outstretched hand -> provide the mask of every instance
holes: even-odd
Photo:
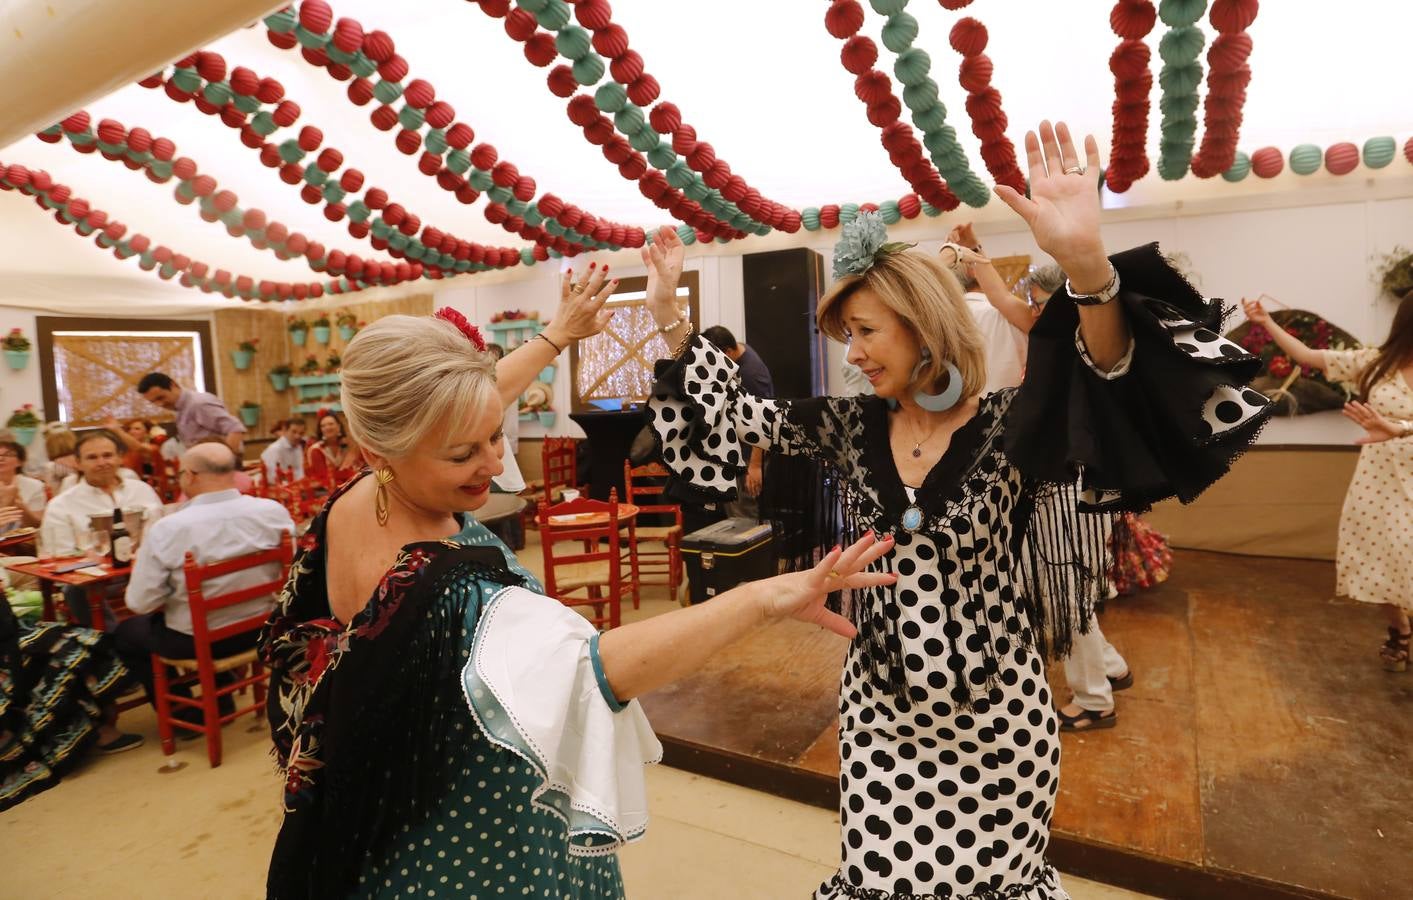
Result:
[[[767,601],[768,616],[772,619],[790,617],[817,625],[848,638],[853,638],[858,632],[848,619],[825,608],[824,603],[829,593],[839,590],[894,584],[897,578],[896,574],[864,571],[876,560],[892,550],[894,543],[891,535],[880,540],[871,532],[846,548],[836,547],[810,570],[785,574],[768,580],[771,593]]]
[[[1249,321],[1269,330],[1273,320],[1270,314],[1259,300],[1242,299],[1243,311]]]
[[[1030,198],[1025,197],[1009,186],[1000,184],[995,189],[998,196],[1026,221],[1038,246],[1057,261],[1072,278],[1097,266],[1107,275],[1104,249],[1099,227],[1100,201],[1096,181],[1101,165],[1097,142],[1092,135],[1085,137],[1085,161],[1080,160],[1066,123],[1062,122],[1053,127],[1047,119],[1039,125],[1039,135],[1028,131],[1025,140],[1029,168]]]
[[[558,308],[552,320],[552,325],[557,331],[557,344],[583,339],[599,333],[606,327],[613,314],[613,310],[605,310],[604,306],[617,287],[618,279],[608,279],[608,267],[592,264],[576,279],[574,269],[567,270],[561,278],[561,296]]]
[[[678,318],[676,291],[680,281],[685,254],[685,246],[674,229],[663,225],[657,232],[652,243],[644,245],[639,251],[647,272],[646,298],[648,307],[660,325],[666,325]]]
[[[1365,429],[1366,434],[1356,439],[1355,444],[1364,445],[1386,441],[1403,435],[1402,428],[1366,404],[1356,401],[1347,402],[1342,411],[1343,415]]]

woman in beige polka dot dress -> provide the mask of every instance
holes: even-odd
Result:
[[[1409,667],[1410,613],[1413,609],[1413,496],[1413,296],[1402,299],[1388,337],[1381,347],[1339,351],[1311,349],[1276,324],[1257,301],[1244,301],[1247,318],[1265,328],[1295,364],[1321,369],[1329,379],[1348,385],[1362,401],[1348,404],[1344,414],[1366,429],[1358,464],[1343,506],[1337,553],[1337,594],[1385,607],[1390,635],[1379,651],[1386,670],[1405,672]]]

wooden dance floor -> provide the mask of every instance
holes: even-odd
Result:
[[[1119,725],[1114,730],[1064,736],[1060,795],[1053,827],[1051,859],[1066,871],[1167,898],[1347,897],[1371,900],[1413,896],[1413,673],[1382,672],[1375,651],[1384,629],[1378,609],[1332,599],[1333,563],[1178,551],[1170,581],[1157,589],[1112,602],[1102,618],[1105,632],[1135,670],[1136,686],[1118,695]],[[837,806],[836,689],[846,641],[812,627],[787,623],[759,633],[723,654],[699,676],[644,698],[643,704],[666,749],[666,764],[830,808]],[[1050,680],[1067,699],[1060,666],[1053,666]]]

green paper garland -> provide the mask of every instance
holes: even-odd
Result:
[[[1397,154],[1397,145],[1395,139],[1391,136],[1377,136],[1367,140],[1362,149],[1362,156],[1365,166],[1372,169],[1382,169],[1391,163]]]
[[[1237,151],[1232,166],[1221,174],[1224,180],[1231,183],[1241,182],[1251,172],[1251,164],[1249,156],[1244,151]]]
[[[917,21],[905,11],[907,0],[871,0],[870,4],[876,12],[890,16],[883,29],[885,47],[899,55],[893,69],[904,86],[902,99],[914,124],[923,134],[922,143],[927,149],[938,171],[946,181],[948,189],[961,201],[973,207],[983,207],[990,201],[991,191],[970,166],[965,153],[957,142],[955,130],[946,125],[946,108],[940,100],[940,89],[929,73],[930,59],[923,55],[927,63],[924,67],[920,58],[912,55],[912,44],[917,35]],[[900,71],[899,64],[905,57],[907,61]]]
[[[1303,143],[1293,148],[1290,152],[1288,159],[1291,170],[1299,175],[1308,175],[1320,170],[1323,160],[1323,152],[1319,146],[1309,143]]]
[[[1161,101],[1160,149],[1157,170],[1163,180],[1179,180],[1187,174],[1191,164],[1197,126],[1196,112],[1199,104],[1197,91],[1203,80],[1203,70],[1199,59],[1206,42],[1205,36],[1196,25],[1206,10],[1206,0],[1162,0],[1158,10],[1159,17],[1169,29],[1159,41],[1159,54],[1164,62],[1157,78],[1163,93]]]

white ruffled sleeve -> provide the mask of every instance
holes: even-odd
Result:
[[[531,801],[569,824],[571,855],[605,855],[642,836],[648,823],[644,765],[661,761],[662,748],[636,699],[622,705],[614,698],[598,660],[598,632],[581,616],[552,599],[519,587],[508,587],[493,596],[481,614],[469,660],[462,672],[463,689],[473,716],[490,741],[522,757],[542,779]]]

